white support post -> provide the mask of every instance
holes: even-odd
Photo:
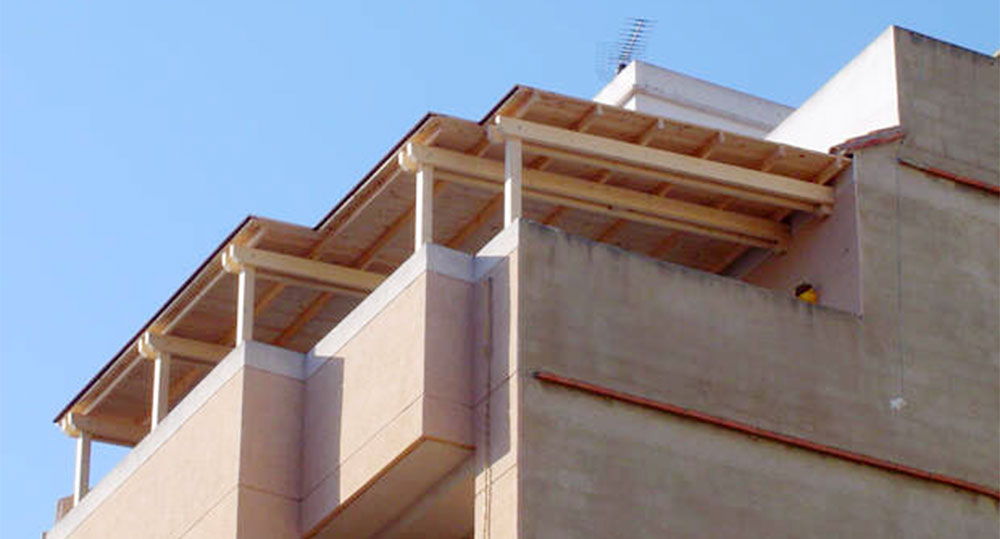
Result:
[[[87,432],[81,431],[76,442],[76,453],[73,502],[74,506],[78,505],[89,489],[91,442],[91,435]]]
[[[414,222],[414,251],[419,250],[422,245],[433,242],[433,196],[434,170],[432,166],[421,164],[416,173],[416,194]]]
[[[154,363],[153,395],[152,400],[151,422],[150,420],[151,430],[155,430],[158,425],[168,413],[169,409],[169,391],[170,369],[171,357],[169,353],[159,351]]]
[[[508,226],[521,217],[522,205],[522,143],[519,138],[507,137],[505,141],[505,172],[504,195],[504,227]]]
[[[236,336],[235,340],[237,346],[244,341],[253,340],[254,311],[255,303],[255,270],[251,267],[243,266],[240,271],[238,278],[237,321]]]

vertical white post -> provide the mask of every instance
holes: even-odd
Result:
[[[236,345],[253,339],[254,310],[255,294],[255,272],[254,268],[245,266],[239,271],[238,281],[237,320]]]
[[[432,166],[421,164],[416,173],[416,195],[414,221],[414,251],[419,250],[422,245],[433,242],[433,195],[434,171]]]
[[[170,369],[171,355],[163,352],[158,352],[157,356],[154,362],[153,396],[152,400],[151,423],[151,430],[154,430],[167,414],[169,405],[169,391]]]
[[[91,441],[91,437],[89,433],[81,431],[76,443],[76,453],[73,502],[74,506],[78,505],[81,500],[87,493],[89,488]]]
[[[508,137],[505,142],[505,172],[504,195],[504,227],[508,226],[515,220],[521,218],[522,190],[522,143],[520,139]]]

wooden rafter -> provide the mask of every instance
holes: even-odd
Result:
[[[850,162],[841,155],[837,155],[832,158],[828,165],[815,176],[811,181],[821,185],[828,183],[840,173]],[[742,245],[726,256],[716,265],[709,270],[716,274],[725,270],[747,252],[750,249]],[[785,156],[787,152],[784,146],[778,146],[761,164],[759,168],[763,171],[767,171],[774,167],[776,162]],[[785,208],[774,212],[771,218],[780,222],[792,212]]]

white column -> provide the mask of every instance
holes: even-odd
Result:
[[[152,400],[151,423],[151,430],[154,430],[167,414],[169,411],[169,391],[170,369],[171,358],[170,354],[163,352],[158,352],[157,356],[154,362],[153,396]]]
[[[414,251],[419,250],[422,245],[433,242],[433,195],[434,171],[432,166],[421,164],[416,173],[416,193],[414,221]]]
[[[254,310],[255,294],[255,272],[254,268],[244,266],[240,271],[238,277],[238,284],[236,345],[253,339]]]
[[[505,142],[505,172],[504,195],[504,227],[508,226],[515,220],[521,218],[522,196],[522,143],[520,139],[508,137]]]
[[[73,500],[74,506],[78,505],[80,501],[87,493],[89,488],[91,441],[91,437],[89,433],[81,431],[76,443],[76,454],[74,483]]]

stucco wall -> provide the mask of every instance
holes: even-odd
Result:
[[[907,133],[903,150],[905,155],[919,162],[995,185],[1000,184],[1000,61],[994,57],[972,51],[900,28],[896,28],[895,41],[900,120]]]
[[[995,196],[943,180],[897,164],[898,143],[857,152],[854,159],[858,189],[858,212],[861,250],[863,319],[863,354],[868,365],[879,365],[884,378],[873,405],[884,410],[889,396],[901,398],[906,404],[882,424],[885,455],[924,468],[937,470],[997,488],[1000,478],[1000,392],[996,391],[1000,373],[1000,254],[997,244],[1000,233],[1000,206]]]
[[[996,366],[988,360],[952,361],[938,355],[910,363],[909,377],[926,385],[901,412],[890,409],[897,372],[885,346],[882,321],[866,330],[869,319],[796,301],[787,294],[765,290],[728,279],[654,261],[527,222],[520,230],[519,372],[542,369],[829,445],[997,487]],[[659,516],[676,497],[690,496],[687,514],[710,520],[718,483],[733,485],[726,499],[744,498],[742,511],[765,514],[796,498],[818,506],[843,500],[843,484],[880,502],[848,504],[859,518],[855,529],[831,528],[838,521],[816,508],[796,529],[815,536],[843,530],[869,535],[917,533],[923,524],[895,524],[887,530],[885,511],[903,518],[911,512],[936,513],[956,526],[969,525],[966,519],[975,514],[973,529],[996,529],[996,502],[898,475],[884,475],[856,465],[831,464],[778,447],[765,450],[740,437],[726,438],[714,433],[696,435],[719,440],[714,459],[686,464],[683,449],[672,459],[666,447],[695,434],[680,431],[689,427],[650,417],[628,426],[632,412],[605,413],[606,403],[592,397],[581,399],[539,388],[539,382],[521,375],[519,485],[522,533],[526,536],[546,535],[573,520],[573,529],[605,529],[611,519],[620,533]],[[737,519],[720,517],[719,532],[738,524],[746,535],[771,535],[780,530],[771,516]],[[990,336],[974,334],[980,341],[963,349],[963,339],[953,341],[953,351],[1000,350]],[[642,494],[655,487],[668,493],[648,492],[650,501],[633,508],[633,479]],[[550,488],[590,488],[596,497],[561,495]],[[621,518],[613,518],[599,503],[621,502]],[[934,343],[957,338],[948,331],[918,338]],[[764,485],[771,485],[782,497],[753,499]],[[790,479],[775,460],[792,470],[809,471],[800,481]],[[996,271],[984,266],[983,279],[996,278]],[[974,375],[987,382],[966,383]],[[869,218],[881,218],[865,205]]]
[[[237,491],[239,471],[240,422],[244,381],[242,371],[233,377],[192,417],[80,525],[68,536],[75,539],[119,537],[178,538],[190,533],[193,538],[209,529],[217,537],[236,537],[236,513],[227,511],[226,507],[235,509],[235,504],[225,504]],[[203,526],[198,525],[206,515],[210,517]],[[213,513],[213,509],[221,502],[223,506]]]
[[[471,307],[471,285],[462,280],[431,272],[419,274],[367,320],[361,322],[346,343],[322,358],[325,363],[306,380],[305,396],[301,528],[305,532],[325,530],[321,536],[337,533],[361,534],[373,532],[393,518],[426,489],[472,452],[470,338],[468,311]],[[386,498],[379,483],[395,485]]]

